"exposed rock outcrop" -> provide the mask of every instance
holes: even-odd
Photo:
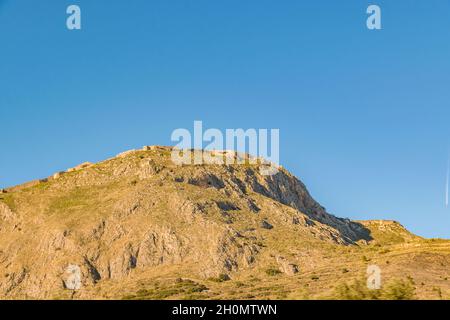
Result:
[[[70,170],[70,174],[59,174],[38,184],[28,184],[8,189],[8,201],[15,204],[13,211],[4,200],[0,200],[0,268],[8,275],[0,279],[0,297],[50,298],[66,290],[86,292],[91,288],[107,283],[124,281],[146,272],[171,268],[187,270],[193,276],[205,279],[226,276],[232,279],[235,273],[254,268],[273,250],[277,255],[288,253],[293,243],[307,243],[318,241],[333,245],[350,245],[361,239],[370,240],[368,231],[361,224],[332,216],[311,197],[303,184],[284,169],[271,177],[260,174],[259,164],[188,166],[178,166],[171,162],[169,147],[146,147],[141,150],[132,150],[97,164],[85,163]],[[299,272],[298,266],[280,256],[277,261],[282,272],[290,276]],[[227,152],[222,155],[237,157]]]

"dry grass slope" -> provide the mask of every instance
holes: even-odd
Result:
[[[262,164],[189,166],[175,166],[170,159],[171,147],[147,147],[142,150],[130,151],[96,164],[87,163],[51,177],[11,188],[0,194],[0,298],[9,299],[334,299],[450,299],[450,241],[421,238],[410,233],[395,221],[351,221],[332,216],[312,198],[303,184],[283,168],[274,176],[263,176],[258,172]],[[382,271],[382,289],[369,291],[365,283],[365,272],[369,264],[378,265]],[[82,288],[75,291],[70,289],[69,265],[78,270]]]

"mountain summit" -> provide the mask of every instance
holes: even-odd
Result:
[[[427,285],[415,288],[419,297],[432,297],[436,295],[429,285],[439,288],[441,296],[449,290],[447,275],[450,264],[449,243],[443,240],[426,240],[411,234],[395,221],[352,221],[331,215],[311,197],[304,184],[283,168],[271,176],[260,175],[259,164],[177,166],[171,160],[172,148],[155,146],[129,151],[97,164],[86,163],[46,178],[3,190],[0,199],[0,298],[66,299],[71,298],[135,298],[139,299],[184,298],[198,299],[221,298],[310,298],[334,295],[336,282],[358,279],[364,275],[368,264],[378,264],[388,278],[408,276]]]

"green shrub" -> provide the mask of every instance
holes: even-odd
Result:
[[[409,280],[407,281],[395,279],[386,285],[383,289],[383,299],[390,300],[409,300],[413,299],[415,290],[413,283]]]
[[[275,276],[281,274],[281,271],[275,268],[270,268],[266,270],[265,269],[265,273],[270,276]]]
[[[414,298],[415,294],[415,288],[411,279],[406,280],[398,279],[392,280],[380,289],[370,289],[368,288],[365,280],[354,280],[351,284],[343,283],[339,284],[334,288],[334,292],[332,298],[340,300],[410,300]]]
[[[214,277],[207,279],[214,282],[222,282],[230,280],[230,277],[226,274],[220,274],[219,276],[215,278]]]
[[[380,290],[372,290],[368,289],[366,282],[362,280],[356,280],[350,284],[344,283],[339,285],[335,287],[334,297],[339,300],[375,300],[380,298]]]

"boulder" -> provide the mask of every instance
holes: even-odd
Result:
[[[293,275],[299,272],[298,267],[297,265],[290,262],[285,258],[278,255],[276,259],[279,266],[280,271],[288,275]]]
[[[265,229],[269,229],[267,230],[273,229],[273,226],[265,220],[264,219],[261,223],[261,227]]]

